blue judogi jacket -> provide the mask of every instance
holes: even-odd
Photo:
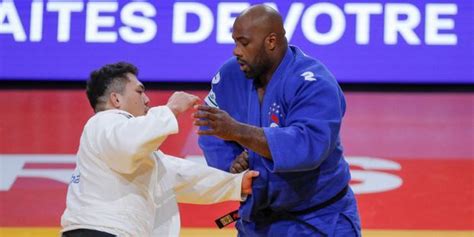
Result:
[[[253,222],[265,219],[262,210],[269,209],[276,211],[296,211],[303,210],[321,203],[333,197],[347,185],[350,179],[349,166],[343,157],[343,148],[341,144],[339,132],[346,105],[342,91],[331,73],[319,61],[309,57],[295,46],[289,46],[285,56],[268,84],[261,105],[258,98],[257,88],[252,79],[247,79],[240,69],[235,57],[228,60],[220,69],[212,81],[212,88],[205,101],[208,105],[217,107],[227,112],[235,119],[244,123],[263,128],[273,160],[268,160],[249,150],[249,169],[260,171],[260,176],[253,181],[253,194],[241,205],[239,213],[243,221]],[[209,165],[228,172],[231,163],[245,148],[234,142],[222,140],[213,136],[199,136],[199,144]]]

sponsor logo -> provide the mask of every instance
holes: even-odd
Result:
[[[78,184],[80,181],[80,174],[73,174],[71,177],[71,179],[70,184]]]
[[[212,84],[216,84],[220,82],[221,77],[220,76],[220,72],[218,72],[213,78],[212,80]]]
[[[309,71],[307,71],[301,74],[301,76],[304,77],[305,82],[306,81],[316,81],[317,79],[315,77],[314,73]]]
[[[215,108],[219,108],[219,107],[216,101],[216,96],[212,89],[211,89],[208,95],[206,96],[204,100],[207,105]]]

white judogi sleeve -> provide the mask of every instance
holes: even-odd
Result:
[[[99,132],[96,137],[97,144],[95,144],[100,158],[104,160],[110,168],[118,172],[126,174],[132,174],[144,159],[149,159],[152,152],[156,150],[167,137],[167,136],[178,132],[178,124],[174,115],[167,106],[158,106],[150,109],[146,116],[132,117],[127,113],[123,112],[123,116],[117,116],[117,112],[113,113],[106,111],[101,113],[108,113],[100,116],[110,116],[114,119],[102,119],[101,121],[108,123],[106,124],[96,123],[96,125],[104,129],[98,129]]]
[[[180,223],[179,210],[176,201],[183,203],[202,204],[207,204],[233,200],[241,201],[241,184],[244,173],[237,174],[233,174],[222,171],[200,164],[180,158],[167,155],[160,151],[155,152],[158,164],[158,173],[162,175],[160,179],[157,191],[157,196],[160,202],[156,212],[154,228],[152,236],[179,236],[180,230]]]
[[[158,150],[158,154],[173,182],[173,187],[178,202],[182,203],[203,204],[208,204],[233,200],[238,201],[242,200],[241,190],[242,180],[244,173],[237,174],[233,174],[226,172],[204,165],[194,162],[164,154]]]

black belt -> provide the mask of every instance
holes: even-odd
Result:
[[[341,191],[334,196],[328,200],[316,205],[309,208],[297,211],[285,211],[287,212],[294,215],[302,215],[310,213],[321,209],[333,204],[343,198],[347,193],[349,187],[346,185]]]
[[[331,198],[321,203],[306,209],[301,210],[297,211],[274,211],[270,209],[266,209],[262,210],[262,213],[269,222],[275,222],[281,220],[294,220],[304,224],[309,227],[319,232],[316,228],[308,223],[301,220],[297,218],[297,216],[307,214],[321,209],[333,204],[343,198],[347,193],[349,187],[347,184],[341,191]],[[220,229],[234,222],[240,218],[238,214],[238,210],[235,210],[215,220],[215,222]]]
[[[116,237],[116,235],[96,230],[90,229],[76,229],[64,232],[63,232],[61,236],[64,237]]]

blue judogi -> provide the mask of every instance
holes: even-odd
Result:
[[[349,166],[344,159],[339,133],[346,105],[343,94],[332,74],[318,61],[309,57],[296,47],[289,46],[285,56],[268,84],[261,105],[258,98],[257,88],[252,80],[246,78],[235,58],[228,60],[213,79],[211,91],[205,100],[208,105],[218,107],[228,113],[235,119],[244,123],[263,128],[273,160],[268,160],[249,150],[249,169],[260,171],[260,176],[253,181],[253,194],[240,206],[239,213],[241,218],[236,225],[240,236],[358,236],[360,232],[360,225],[357,208],[353,192],[349,189],[340,200],[330,205],[310,213],[298,214],[298,212],[318,205],[334,197],[348,185],[350,179]],[[223,170],[228,171],[232,160],[245,149],[235,142],[227,141],[211,136],[199,136],[199,143],[209,165]],[[275,220],[269,217],[282,212],[295,212],[296,218],[279,218]]]

